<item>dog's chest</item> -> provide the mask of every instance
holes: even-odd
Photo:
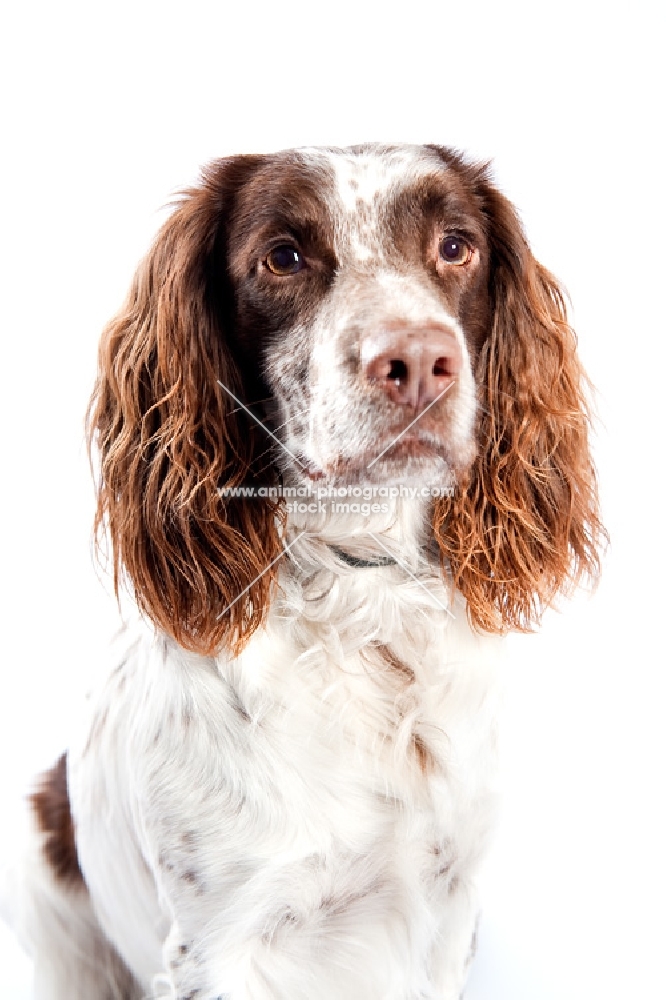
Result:
[[[452,616],[414,586],[391,605],[383,609],[375,591],[371,605],[346,606],[340,598],[308,616],[301,613],[291,629],[269,623],[228,674],[252,732],[248,749],[259,765],[254,773],[268,782],[274,809],[282,811],[285,825],[298,842],[310,842],[316,854],[385,858],[387,866],[412,867],[412,877],[428,880],[440,876],[452,877],[453,866],[475,856],[491,825],[495,796],[496,642],[487,643],[470,633],[461,608]]]

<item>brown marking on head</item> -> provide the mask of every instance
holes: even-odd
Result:
[[[32,793],[30,800],[39,829],[45,836],[43,847],[45,857],[56,879],[73,886],[84,884],[76,849],[74,823],[71,815],[68,791],[66,754],[63,754],[52,768],[41,776],[37,790]]]
[[[308,325],[333,279],[337,263],[334,251],[334,222],[324,196],[332,188],[332,178],[325,164],[314,163],[296,153],[267,157],[239,191],[226,233],[226,268],[233,287],[233,314],[228,325],[242,357],[259,368],[266,343],[295,324]],[[308,262],[307,272],[287,282],[271,273],[265,262],[270,250],[279,246],[294,246]],[[259,380],[257,388],[266,388]]]
[[[445,306],[448,313],[456,318],[464,331],[467,347],[474,360],[485,337],[490,321],[490,302],[488,294],[489,248],[485,220],[475,188],[485,168],[460,162],[445,170],[434,172],[403,188],[397,193],[384,213],[387,241],[402,266],[413,268],[415,263],[420,264],[430,279],[432,290]],[[439,253],[441,242],[450,233],[463,238],[474,250],[470,263],[464,267],[451,267],[443,264]]]

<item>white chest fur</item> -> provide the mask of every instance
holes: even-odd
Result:
[[[101,923],[139,979],[149,984],[162,963],[188,985],[203,965],[210,987],[235,996],[282,996],[272,987],[245,993],[248,960],[260,971],[266,955],[301,968],[306,955],[324,948],[326,969],[318,969],[332,990],[319,996],[388,996],[455,996],[462,961],[432,957],[446,934],[469,936],[474,917],[472,877],[493,823],[497,640],[473,635],[461,606],[448,609],[448,592],[436,578],[417,582],[396,567],[378,569],[323,571],[306,580],[287,572],[266,623],[238,658],[209,660],[189,654],[162,638],[126,639],[122,660],[93,700],[87,730],[70,753],[71,786],[81,860]],[[120,858],[114,846],[121,838],[135,847]],[[310,995],[284,972],[294,996]]]

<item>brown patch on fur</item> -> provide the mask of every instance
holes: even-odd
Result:
[[[192,869],[189,869],[180,876],[182,881],[186,882],[190,885],[194,887],[195,893],[198,896],[203,895],[205,891],[205,886],[201,875]]]
[[[335,276],[338,263],[334,251],[334,224],[324,193],[333,186],[329,167],[303,160],[299,153],[286,153],[274,158],[267,158],[239,192],[226,236],[226,262],[219,265],[226,267],[233,286],[233,315],[229,316],[229,326],[239,350],[250,400],[266,397],[265,385],[259,380],[252,386],[252,376],[258,375],[265,347],[276,335],[280,338],[297,323],[305,327],[314,319]],[[281,244],[296,245],[308,266],[287,282],[271,273],[264,263],[270,249]],[[304,345],[304,354],[299,359],[300,367],[309,365],[309,348]],[[295,365],[296,358],[291,358],[288,366],[290,378]]]
[[[74,825],[70,809],[67,783],[66,754],[63,754],[54,766],[41,777],[39,788],[29,798],[36,817],[39,828],[45,835],[43,848],[46,859],[57,879],[74,885],[78,883],[83,884],[83,878],[79,865],[76,847]]]
[[[430,279],[431,289],[442,302],[449,314],[457,318],[464,333],[471,358],[475,362],[490,325],[489,276],[489,252],[488,237],[475,192],[475,184],[480,168],[460,163],[459,169],[437,170],[434,162],[433,172],[406,186],[394,197],[386,216],[387,229],[390,234],[388,252],[400,270],[420,262],[425,273]],[[461,267],[443,266],[439,251],[442,238],[451,232],[464,234],[466,240],[476,251],[470,263]]]
[[[413,683],[415,679],[414,671],[406,664],[385,644],[376,644],[377,651],[386,665],[398,675],[404,678],[407,683]]]
[[[420,735],[414,733],[412,737],[412,743],[419,767],[423,775],[432,774],[436,767],[436,762],[429,749]]]

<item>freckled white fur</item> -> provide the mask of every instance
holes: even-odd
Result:
[[[328,163],[333,169],[335,181],[335,199],[345,218],[339,234],[344,242],[346,251],[350,251],[357,262],[362,263],[383,258],[383,248],[377,236],[380,208],[390,197],[419,179],[436,171],[442,173],[442,163],[422,148],[405,146],[399,149],[385,149],[378,156],[377,151],[352,154],[342,151],[331,151],[328,155]],[[339,244],[338,251],[343,250]]]
[[[367,463],[382,449],[377,447],[377,404],[359,389],[359,381],[347,358],[362,337],[380,338],[387,327],[398,323],[447,328],[454,334],[462,355],[462,369],[445,397],[448,458],[426,474],[429,482],[446,483],[452,466],[463,467],[473,459],[473,430],[476,406],[474,379],[464,331],[434,292],[420,263],[398,262],[390,252],[381,215],[388,200],[417,179],[445,169],[435,156],[422,148],[408,147],[352,154],[341,150],[301,150],[303,158],[332,172],[333,182],[327,205],[334,224],[334,246],[339,264],[335,283],[323,301],[309,331],[313,343],[309,373],[310,406],[306,432],[295,414],[303,407],[299,396],[281,400],[288,421],[282,430],[286,446],[332,476],[334,463],[369,452]],[[422,477],[426,471],[420,467],[414,472]],[[346,468],[340,476],[350,478]]]
[[[437,169],[441,172],[442,165],[435,155],[417,146],[401,146],[400,148],[370,149],[366,152],[351,153],[344,150],[303,150],[305,154],[324,161],[333,168],[335,177],[335,189],[345,211],[350,215],[355,212],[358,200],[371,204],[377,196],[386,197],[392,188],[400,188]]]
[[[136,980],[138,997],[320,1000],[459,1000],[477,914],[474,875],[494,821],[497,638],[475,636],[420,546],[423,511],[405,503],[403,515],[356,524],[360,539],[378,531],[416,578],[398,566],[360,570],[345,566],[314,532],[296,544],[281,566],[280,589],[267,621],[238,658],[202,659],[138,624],[119,636],[113,662],[90,699],[80,733],[69,749],[70,789],[80,856],[97,922]],[[87,1000],[116,994],[77,989],[73,979],[51,1000]],[[381,655],[386,649],[414,673],[412,684]],[[68,950],[61,941],[57,957],[42,948],[39,962],[62,961]],[[424,774],[415,748],[415,735],[428,756]],[[322,532],[334,538],[336,524]]]

